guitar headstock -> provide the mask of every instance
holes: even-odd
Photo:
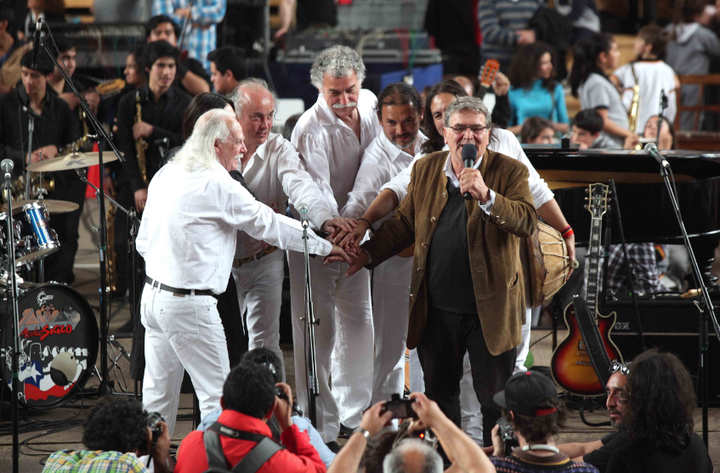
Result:
[[[499,71],[500,65],[498,61],[494,59],[490,59],[485,62],[481,73],[479,79],[481,86],[487,89],[491,86],[494,81],[498,71]]]
[[[603,216],[607,211],[608,205],[609,185],[600,183],[589,184],[587,191],[588,197],[584,198],[589,202],[584,206],[591,214],[595,218]]]

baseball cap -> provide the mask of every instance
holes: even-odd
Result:
[[[557,391],[555,385],[551,379],[541,373],[532,371],[518,372],[511,376],[506,383],[505,390],[499,392],[494,395],[493,400],[501,407],[521,415],[532,417],[536,417],[548,415],[556,411],[556,407],[548,407],[546,402],[544,402],[547,398],[557,399]]]

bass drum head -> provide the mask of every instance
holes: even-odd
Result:
[[[27,407],[47,409],[59,406],[71,398],[87,381],[91,374],[97,357],[98,345],[98,329],[95,316],[88,303],[72,288],[57,284],[43,284],[35,287],[21,296],[18,302],[20,323],[19,327],[21,347],[19,361],[20,402]],[[2,381],[5,388],[11,389],[11,375],[13,346],[12,315],[8,311],[11,305],[3,299],[0,309],[3,313],[0,340],[0,362],[2,366]]]

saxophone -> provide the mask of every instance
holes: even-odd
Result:
[[[145,151],[148,147],[147,142],[142,138],[136,139],[136,152],[138,164],[143,181],[147,187],[148,184],[147,173],[145,155]],[[142,110],[140,92],[141,91],[137,90],[135,99],[136,109],[136,113],[134,123],[137,124],[142,121]]]
[[[630,66],[635,82],[633,88],[633,95],[629,113],[628,117],[629,125],[629,129],[634,135],[637,131],[638,119],[639,112],[640,98],[640,89],[637,76],[635,72],[633,64],[631,62]]]

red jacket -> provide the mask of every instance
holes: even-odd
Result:
[[[279,472],[286,473],[299,472],[322,473],[326,472],[326,468],[315,448],[310,443],[308,433],[299,431],[297,426],[293,425],[281,433],[281,443],[288,449],[278,451],[259,469],[257,473],[268,473]],[[182,442],[178,451],[175,473],[204,473],[208,468],[207,457],[203,441],[203,431],[192,431]],[[231,410],[224,410],[217,421],[234,429],[272,437],[271,431],[264,421]],[[221,444],[228,463],[228,471],[241,461],[256,444],[255,442],[237,439],[221,435]]]

